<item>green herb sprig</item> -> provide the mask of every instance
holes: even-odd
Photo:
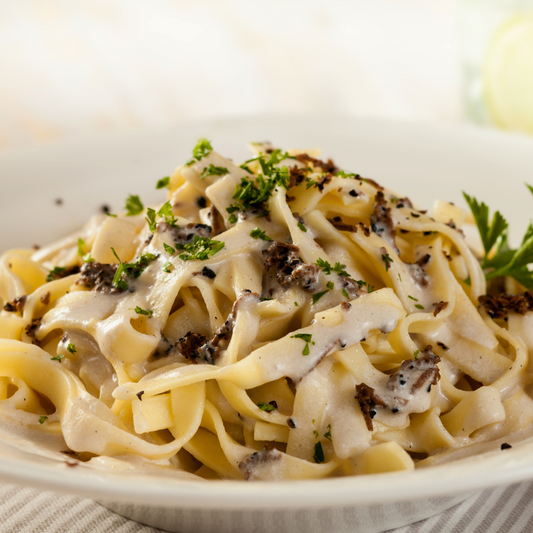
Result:
[[[204,157],[205,157],[211,153],[213,149],[210,143],[206,138],[201,138],[193,149],[192,156],[184,165],[189,166],[194,163],[200,161]]]
[[[508,243],[508,233],[509,227],[506,220],[499,211],[495,211],[489,223],[489,208],[484,202],[479,203],[474,197],[462,192],[469,206],[479,231],[484,250],[484,255],[481,262],[487,281],[502,276],[511,276],[529,290],[533,290],[533,274],[527,266],[533,262],[533,224],[530,222],[519,247],[515,249],[511,249]],[[529,190],[533,193],[533,187],[527,184]]]
[[[195,235],[192,243],[182,244],[176,244],[176,248],[179,250],[184,250],[185,253],[179,254],[179,258],[185,261],[192,260],[206,260],[211,256],[215,254],[224,248],[225,244],[224,242],[213,240],[212,239]]]
[[[126,201],[125,208],[127,212],[126,215],[129,216],[134,216],[140,214],[144,209],[143,204],[138,195],[129,195]]]
[[[306,334],[300,333],[302,334],[297,334],[290,337],[291,338],[296,338],[304,340],[306,344],[302,352],[302,355],[306,356],[310,354],[309,344],[315,345],[315,343],[312,339],[312,334]]]

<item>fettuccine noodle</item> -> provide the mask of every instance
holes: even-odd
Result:
[[[260,480],[306,479],[407,470],[452,459],[463,450],[478,450],[486,442],[498,447],[511,435],[530,428],[533,418],[528,355],[533,348],[532,314],[509,313],[508,320],[493,320],[477,302],[486,292],[485,276],[459,229],[465,213],[442,201],[431,216],[372,180],[340,170],[313,152],[278,151],[266,143],[252,145],[255,156],[240,167],[218,154],[205,139],[196,146],[191,159],[160,184],[168,189],[168,202],[146,210],[138,197],[129,197],[127,212],[116,215],[96,214],[80,232],[39,250],[16,249],[2,254],[0,264],[0,430],[55,454],[102,468],[151,471],[184,477]]]

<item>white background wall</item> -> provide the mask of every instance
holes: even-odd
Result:
[[[402,118],[453,123],[460,115],[454,0],[39,0],[0,0],[0,150],[66,137],[164,124],[183,119],[230,116],[259,113],[329,113]]]

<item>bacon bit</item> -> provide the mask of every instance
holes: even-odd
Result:
[[[91,290],[105,294],[117,294],[123,292],[123,289],[113,286],[113,280],[118,267],[116,264],[104,264],[97,262],[90,262],[83,265],[81,269],[81,276],[76,282],[76,284],[83,285]]]
[[[366,237],[370,236],[370,232],[369,228],[368,228],[361,222],[360,221],[359,225],[361,228],[363,232]]]
[[[11,312],[18,312],[22,314],[27,299],[27,295],[23,295],[14,299],[14,300],[5,304],[3,309],[6,311]]]
[[[254,478],[254,471],[258,466],[280,460],[283,454],[272,446],[266,446],[260,451],[252,454],[239,463],[239,469],[243,474],[246,481]]]
[[[308,173],[307,169],[300,168],[296,165],[289,167],[288,172],[289,170],[289,190],[293,186],[298,185],[304,181]]]
[[[441,347],[443,350],[447,350],[449,349],[444,343],[439,341],[438,343],[437,341],[437,345]]]
[[[311,163],[315,167],[320,168],[326,172],[333,173],[337,172],[339,169],[335,165],[331,159],[326,162],[312,157],[305,153],[296,155],[297,160],[302,163]]]
[[[423,371],[417,380],[411,387],[410,394],[414,394],[419,389],[423,387],[429,381],[431,385],[435,385],[440,379],[440,373],[439,369],[436,365],[440,362],[440,357],[434,354],[431,345],[427,345],[423,352],[425,354],[424,357],[416,359],[409,359],[402,362],[399,370],[390,376],[387,384],[387,388],[393,391],[402,390],[402,382],[404,373],[412,371]]]
[[[340,217],[336,217],[332,219],[327,219],[336,229],[340,231],[357,232],[357,228],[355,225],[343,223]]]
[[[513,311],[525,316],[526,312],[533,310],[533,292],[527,291],[522,294],[501,294],[496,298],[490,295],[484,295],[479,297],[478,300],[485,308],[490,317],[494,319],[503,318],[507,316],[508,311]]]
[[[413,207],[412,203],[408,197],[406,197],[398,199],[396,206],[396,208],[399,208],[406,207],[410,209],[413,209]]]
[[[182,355],[191,362],[196,363],[200,357],[199,348],[205,344],[207,339],[204,335],[191,332],[188,332],[185,337],[181,338],[177,341],[176,346],[180,353]]]
[[[25,329],[27,336],[33,339],[36,339],[36,330],[40,327],[42,320],[42,318],[36,318],[31,321],[31,323],[26,326]]]
[[[327,173],[323,174],[317,182],[317,187],[321,193],[323,190],[325,185],[331,182],[332,177],[333,177],[331,173]]]
[[[48,291],[47,293],[43,295],[40,299],[43,305],[47,306],[50,302],[50,292]]]
[[[375,393],[375,389],[363,383],[356,385],[356,398],[361,406],[361,410],[365,419],[366,424],[369,431],[373,431],[373,424],[372,420],[376,413],[375,408],[377,406],[387,407],[385,401]]]
[[[436,304],[435,305],[434,316],[436,317],[439,313],[445,309],[446,309],[449,304],[449,302],[446,302],[442,301]]]
[[[287,288],[293,283],[295,283],[305,290],[314,290],[318,279],[319,267],[315,265],[304,263],[298,254],[299,248],[292,244],[275,241],[269,248],[263,251],[265,258],[264,266],[267,271],[272,267],[276,267],[276,279],[283,288]]]

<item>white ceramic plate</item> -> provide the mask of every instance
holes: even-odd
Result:
[[[332,157],[339,166],[366,175],[410,198],[419,206],[430,208],[435,197],[465,205],[460,192],[464,190],[503,212],[510,221],[515,242],[524,232],[532,211],[533,198],[523,184],[533,181],[533,139],[473,129],[342,118],[297,118],[256,117],[247,119],[186,123],[171,128],[79,140],[0,155],[0,228],[0,250],[46,243],[80,227],[103,203],[118,211],[129,193],[139,194],[146,203],[163,201],[163,195],[154,190],[155,182],[185,160],[199,137],[209,137],[218,152],[238,160],[245,158],[247,141],[267,140],[286,148],[322,148],[325,156]],[[174,531],[314,531],[381,531],[427,517],[461,501],[471,492],[497,485],[533,478],[533,443],[528,441],[512,448],[429,469],[410,472],[304,482],[263,483],[186,481],[94,471],[84,467],[68,468],[64,463],[31,454],[15,445],[0,444],[0,477],[7,481],[92,497],[131,518]]]

